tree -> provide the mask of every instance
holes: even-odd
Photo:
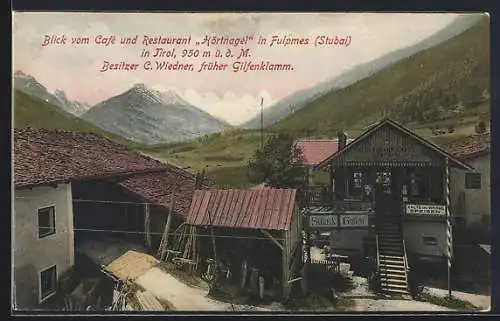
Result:
[[[282,134],[275,135],[268,139],[263,148],[256,150],[252,158],[249,162],[249,177],[251,182],[256,184],[263,183],[276,188],[300,188],[304,186],[305,182],[304,168],[299,165],[302,159],[302,153],[295,145],[292,137],[286,134]]]

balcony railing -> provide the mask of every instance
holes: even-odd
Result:
[[[302,190],[301,197],[302,195],[302,202],[308,206],[312,206],[331,205],[333,199],[333,195],[329,191],[329,189],[325,186],[311,186],[306,189]]]

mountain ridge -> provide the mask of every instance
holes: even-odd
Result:
[[[77,116],[81,116],[87,111],[89,107],[87,104],[73,100],[69,100],[63,90],[57,89],[52,93],[33,76],[25,73],[18,69],[14,74],[14,88],[18,89],[29,95],[36,97],[72,114]]]
[[[105,130],[119,135],[125,138],[141,144],[156,144],[180,141],[218,132],[230,127],[227,123],[217,119],[201,109],[190,104],[173,91],[162,92],[151,88],[142,83],[136,83],[129,89],[122,93],[107,99],[93,106],[81,117]]]
[[[379,71],[392,65],[419,52],[440,44],[457,36],[472,27],[481,17],[481,15],[473,16],[467,15],[458,17],[447,26],[431,36],[413,45],[403,48],[394,51],[368,62],[357,65],[342,73],[341,75],[332,77],[311,87],[302,89],[293,93],[264,110],[264,127],[270,126],[276,123],[299,110],[311,102],[330,92],[344,88],[372,75]],[[260,128],[260,112],[258,115],[241,125],[242,128],[249,129],[256,129]]]

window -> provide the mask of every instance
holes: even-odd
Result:
[[[481,174],[479,173],[474,173],[470,172],[472,173],[466,173],[465,176],[465,188],[468,189],[480,189],[481,187]]]
[[[436,237],[430,236],[423,236],[423,244],[426,245],[437,245],[438,242],[437,241]]]
[[[57,277],[57,272],[56,265],[54,265],[41,271],[40,272],[40,302],[44,301],[51,296],[56,293]]]
[[[360,172],[354,172],[353,175],[353,188],[357,188],[358,189],[362,187],[362,173]]]
[[[38,220],[39,238],[42,238],[50,235],[55,234],[55,206],[51,206],[49,207],[42,208],[38,210]]]

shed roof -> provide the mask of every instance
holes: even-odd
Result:
[[[117,176],[135,173],[160,171],[165,169],[165,164],[135,152],[96,134],[90,133],[25,128],[27,129],[15,129],[14,136],[14,179],[16,187],[30,186],[56,183],[80,179],[87,179],[110,176]]]
[[[460,159],[468,159],[489,153],[491,146],[491,137],[490,133],[485,133],[483,134],[479,134],[467,136],[447,143],[442,146],[445,150],[454,156]]]
[[[284,189],[264,188],[262,189],[230,189],[222,190],[218,189],[206,190],[199,190],[195,191],[188,214],[187,223],[191,225],[200,226],[226,227],[256,229],[277,230],[288,230],[294,212],[296,191],[295,189]]]

